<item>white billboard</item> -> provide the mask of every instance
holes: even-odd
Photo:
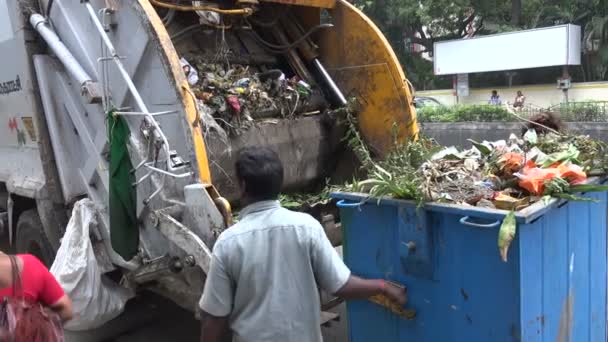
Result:
[[[457,40],[436,42],[434,46],[434,71],[436,75],[443,75],[521,69],[551,66],[568,65],[581,65],[581,30],[580,26],[568,24],[558,26],[477,37],[473,38]]]

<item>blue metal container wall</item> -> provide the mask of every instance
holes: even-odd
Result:
[[[606,228],[606,193],[594,195],[601,203],[570,203],[550,210],[536,220],[526,224],[518,224],[518,233],[509,252],[509,260],[506,264],[500,260],[497,247],[498,228],[475,228],[459,223],[461,217],[468,215],[475,221],[471,210],[449,213],[415,209],[410,203],[401,202],[379,205],[375,202],[341,208],[345,243],[344,258],[354,274],[369,277],[390,279],[407,285],[409,293],[408,307],[418,310],[416,320],[404,321],[378,305],[365,301],[352,301],[347,304],[350,341],[531,341],[606,341],[606,287],[607,283]],[[491,221],[502,221],[503,215],[498,212]],[[415,249],[408,248],[410,242],[415,242]],[[484,223],[489,222],[486,213]]]
[[[607,272],[606,193],[591,196],[601,201],[597,203],[571,202],[547,213],[540,219],[532,224],[523,226],[519,229],[521,270],[520,285],[522,289],[521,302],[522,341],[606,341],[606,302]]]

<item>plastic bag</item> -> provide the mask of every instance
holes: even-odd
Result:
[[[180,63],[182,67],[183,68],[187,67],[188,71],[186,75],[185,75],[190,85],[192,86],[197,84],[199,80],[198,72],[184,57],[180,58]]]
[[[96,224],[97,211],[93,202],[88,199],[83,199],[75,204],[74,208],[59,250],[50,271],[56,278],[72,301],[75,317],[65,325],[66,330],[76,331],[94,329],[115,318],[123,312],[126,303],[133,295],[132,291],[118,286],[102,276],[89,236],[90,227]]]
[[[502,166],[502,170],[507,174],[511,174],[518,171],[522,168],[524,160],[524,156],[521,154],[513,152],[508,152],[501,157],[498,162]]]
[[[61,320],[56,313],[49,309],[44,307],[39,303],[35,303],[22,299],[11,297],[6,297],[0,305],[0,341],[5,342],[63,342],[64,338]]]
[[[579,165],[571,164],[561,164],[557,167],[558,169],[560,177],[568,180],[570,184],[576,185],[583,183],[587,180],[587,176],[583,169]]]
[[[548,168],[537,168],[535,162],[530,160],[526,164],[520,173],[517,175],[519,179],[519,186],[534,195],[542,195],[544,192],[544,186],[545,182],[558,177],[568,180],[570,184],[580,184],[586,181],[587,177],[582,168],[578,165],[567,163],[558,164]]]
[[[217,26],[221,24],[221,18],[219,13],[210,11],[202,11],[200,10],[195,12],[200,16],[200,23],[204,25]],[[212,7],[217,7],[217,4],[212,3],[207,1],[193,1],[192,4],[197,7],[205,6]]]

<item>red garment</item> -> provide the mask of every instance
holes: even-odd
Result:
[[[27,254],[21,254],[16,256],[22,260],[23,266],[21,271],[22,287],[24,297],[29,300],[42,303],[48,306],[55,304],[63,297],[65,293],[55,278],[48,270],[35,256]],[[0,298],[8,297],[14,295],[12,287],[0,289]],[[19,292],[17,295],[21,295]]]

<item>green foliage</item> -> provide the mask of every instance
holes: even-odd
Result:
[[[286,208],[296,210],[300,210],[306,207],[313,207],[319,205],[323,205],[328,204],[331,200],[330,195],[336,188],[331,186],[327,180],[326,185],[320,192],[302,193],[286,194],[282,194],[279,196],[279,200],[282,206]]]
[[[513,122],[518,120],[515,116],[511,114],[502,106],[486,105],[458,105],[454,106],[430,106],[421,108],[417,110],[417,118],[419,122]],[[587,102],[571,102],[548,109],[557,114],[563,122],[608,122],[608,102],[602,101],[591,101]],[[534,113],[522,112],[517,115],[525,117]]]
[[[368,175],[366,180],[361,181],[355,180],[350,184],[345,185],[341,190],[353,192],[364,192],[375,198],[390,197],[402,199],[411,199],[422,205],[424,198],[419,188],[421,183],[420,166],[434,154],[440,150],[439,146],[431,140],[423,136],[403,143],[396,142],[392,151],[381,160],[374,160],[371,153],[359,134],[356,119],[352,114],[347,114],[348,132],[345,138],[349,146],[355,153],[362,164],[362,168]]]
[[[569,122],[608,122],[608,102],[594,101],[587,102],[571,102],[567,104],[562,104],[555,108],[554,110],[558,112],[562,121]]]
[[[391,43],[397,55],[407,71],[411,81],[417,89],[445,88],[450,78],[433,76],[432,63],[409,51],[409,44],[415,43],[425,47],[423,52],[432,53],[434,42],[443,40],[458,39],[468,35],[471,27],[476,34],[486,34],[551,26],[568,23],[576,24],[583,27],[584,41],[586,46],[594,42],[598,47],[586,52],[594,58],[583,58],[584,81],[605,80],[608,76],[608,0],[432,0],[422,1],[416,0],[356,0],[351,1],[373,19]],[[514,6],[517,2],[522,6]]]
[[[417,115],[418,121],[423,122],[487,122],[502,121],[500,122],[516,121],[517,119],[502,106],[488,105],[459,105],[455,106],[443,106],[425,107],[418,110]]]

